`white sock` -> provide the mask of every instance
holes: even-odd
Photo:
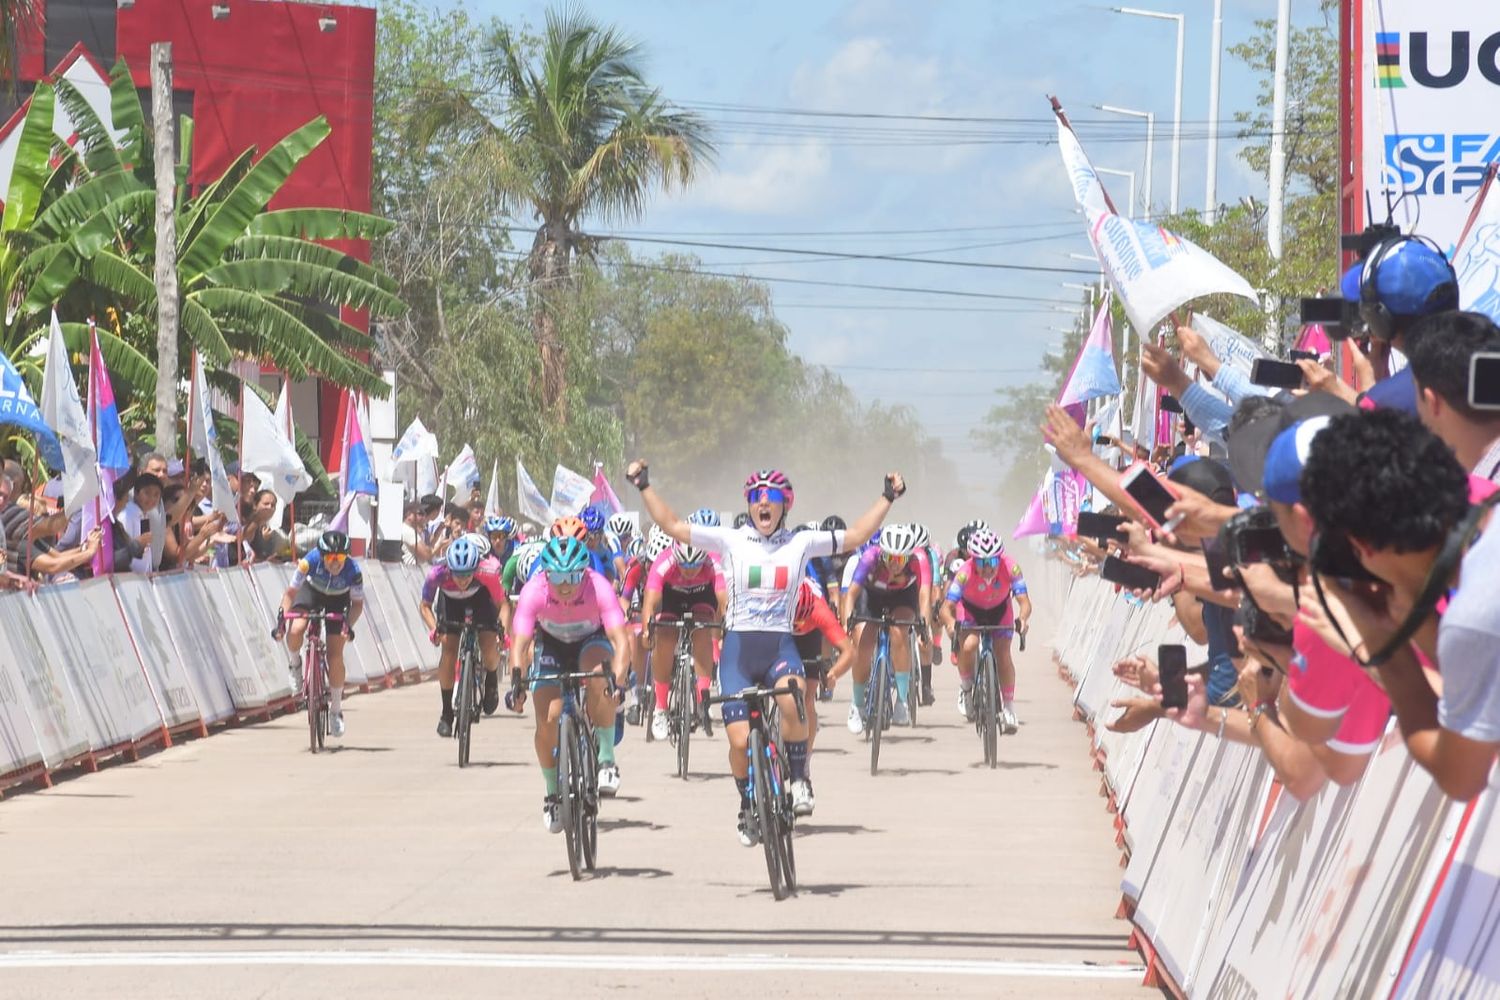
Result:
[[[333,686],[330,691],[331,711],[335,714],[341,714],[342,696],[343,693],[340,687]]]

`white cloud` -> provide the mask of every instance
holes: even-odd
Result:
[[[693,185],[686,194],[675,199],[680,207],[711,208],[749,215],[786,215],[804,212],[828,195],[831,155],[826,143],[814,141],[805,144],[758,147],[737,145],[721,151],[719,168]]]

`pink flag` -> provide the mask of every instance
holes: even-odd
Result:
[[[81,526],[83,539],[95,527],[103,527],[101,546],[93,561],[94,575],[101,576],[111,571],[114,564],[112,531],[115,481],[130,470],[131,463],[108,373],[101,353],[96,329],[90,322],[91,340],[89,375],[88,415],[98,460],[102,492],[92,503],[85,506]]]
[[[593,481],[594,489],[589,500],[592,505],[606,507],[611,514],[624,510],[623,506],[604,473],[602,463],[595,462]]]
[[[1295,349],[1305,351],[1311,351],[1320,357],[1332,353],[1332,345],[1324,327],[1320,324],[1312,324],[1302,327]]]
[[[1049,468],[1045,475],[1041,488],[1037,491],[1013,533],[1013,538],[1017,539],[1031,535],[1049,534],[1049,527],[1044,512],[1043,497],[1054,475]]]

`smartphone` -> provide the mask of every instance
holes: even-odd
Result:
[[[1293,364],[1301,360],[1318,361],[1319,356],[1316,352],[1299,350],[1294,349],[1289,352],[1289,359]]]
[[[1155,527],[1165,531],[1173,531],[1180,523],[1180,519],[1168,519],[1167,510],[1178,498],[1177,494],[1165,483],[1154,475],[1148,466],[1138,462],[1125,472],[1120,479],[1120,485],[1131,497],[1142,512]]]
[[[1159,587],[1161,579],[1159,574],[1144,567],[1113,556],[1107,556],[1101,567],[1100,574],[1104,580],[1121,585],[1132,590],[1141,590],[1154,591]]]
[[[1237,589],[1239,585],[1238,579],[1228,575],[1227,571],[1230,565],[1219,541],[1215,539],[1203,539],[1201,546],[1205,557],[1210,585],[1213,589],[1221,591]]]
[[[1500,409],[1500,353],[1488,352],[1477,352],[1471,356],[1470,365],[1469,390],[1468,402],[1474,409],[1493,410]]]
[[[1082,511],[1078,513],[1077,535],[1096,539],[1102,542],[1112,539],[1124,540],[1125,536],[1120,527],[1127,520],[1123,516],[1111,515],[1086,511]]]
[[[1250,381],[1254,384],[1269,387],[1291,389],[1303,386],[1304,377],[1300,367],[1293,362],[1284,362],[1263,358],[1253,360]]]
[[[1184,413],[1181,403],[1173,396],[1168,394],[1161,397],[1160,402],[1160,408],[1162,411],[1180,414]]]
[[[1178,644],[1158,645],[1157,662],[1162,693],[1162,708],[1175,708],[1182,709],[1186,707],[1188,694],[1186,685],[1187,659],[1185,646]]]

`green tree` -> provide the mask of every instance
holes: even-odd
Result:
[[[458,142],[467,150],[460,166],[480,192],[488,192],[509,211],[533,213],[538,222],[528,257],[531,332],[540,355],[543,405],[558,419],[565,419],[569,361],[557,330],[559,297],[570,284],[575,260],[593,253],[592,241],[579,228],[584,216],[609,221],[639,217],[653,188],[688,184],[712,153],[706,124],[697,116],[673,106],[648,84],[639,64],[639,46],[580,12],[548,12],[539,52],[532,59],[524,36],[503,25],[496,26],[486,48],[481,88],[466,91],[445,78],[431,80],[414,99],[412,115],[422,144],[437,134]]]

